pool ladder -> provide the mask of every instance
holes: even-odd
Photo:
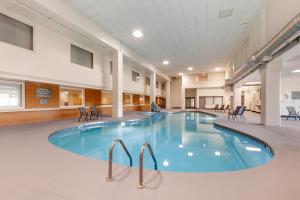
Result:
[[[149,151],[151,156],[154,163],[154,169],[157,170],[157,161],[154,154],[150,144],[146,143],[144,143],[141,148],[139,158],[139,180],[137,188],[142,189],[145,187],[143,180],[143,171],[144,153],[144,152],[147,147]],[[130,162],[130,167],[132,167],[132,158],[125,145],[123,141],[119,139],[115,139],[117,140],[114,140],[110,147],[109,154],[108,176],[106,179],[106,181],[111,181],[113,180],[112,175],[112,166],[113,154],[113,150],[116,144],[119,142],[125,152],[129,158]]]

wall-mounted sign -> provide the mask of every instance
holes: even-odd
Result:
[[[43,105],[48,104],[48,99],[40,99],[39,102],[42,106]]]
[[[51,89],[43,88],[37,88],[36,91],[36,97],[41,98],[50,98],[52,95],[52,91]]]

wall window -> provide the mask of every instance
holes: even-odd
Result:
[[[132,71],[132,81],[136,82],[139,81],[140,77],[139,73],[134,71]]]
[[[150,79],[151,78],[147,77],[145,79],[145,84],[149,86],[150,86]]]
[[[93,68],[93,53],[90,52],[72,44],[71,45],[71,62],[88,68]]]
[[[15,108],[21,108],[22,106],[22,83],[4,82],[0,82],[0,109]]]
[[[156,88],[159,88],[159,83],[160,82],[156,81]]]
[[[84,104],[84,100],[83,102],[84,96],[84,91],[81,89],[65,88],[61,88],[60,91],[60,106],[68,106],[72,107],[73,106],[83,106]]]
[[[101,104],[104,105],[112,105],[112,92],[106,91],[102,91],[101,99],[102,97],[101,102]]]
[[[0,13],[0,40],[7,43],[21,47],[26,49],[33,50],[33,27],[16,20]]]
[[[124,94],[123,97],[123,103],[124,105],[128,105],[132,104],[132,95],[130,94]]]

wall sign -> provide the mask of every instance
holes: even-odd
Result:
[[[45,105],[48,104],[48,99],[40,99],[39,102],[41,105]]]
[[[43,88],[37,88],[36,91],[36,97],[41,98],[51,98],[52,96],[52,91],[51,89]]]

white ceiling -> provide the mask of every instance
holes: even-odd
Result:
[[[66,0],[69,4],[113,34],[116,37],[151,63],[170,75],[176,75],[180,72],[186,72],[187,66],[192,66],[196,69],[192,72],[207,72],[212,71],[216,67],[223,67],[234,47],[238,41],[246,31],[249,23],[259,12],[265,0],[84,0]],[[219,18],[219,13],[221,10],[234,8],[232,16],[225,18]],[[133,38],[131,34],[134,29],[139,29],[143,31],[144,37],[140,39]],[[170,60],[170,66],[163,66],[161,62],[165,59]]]

